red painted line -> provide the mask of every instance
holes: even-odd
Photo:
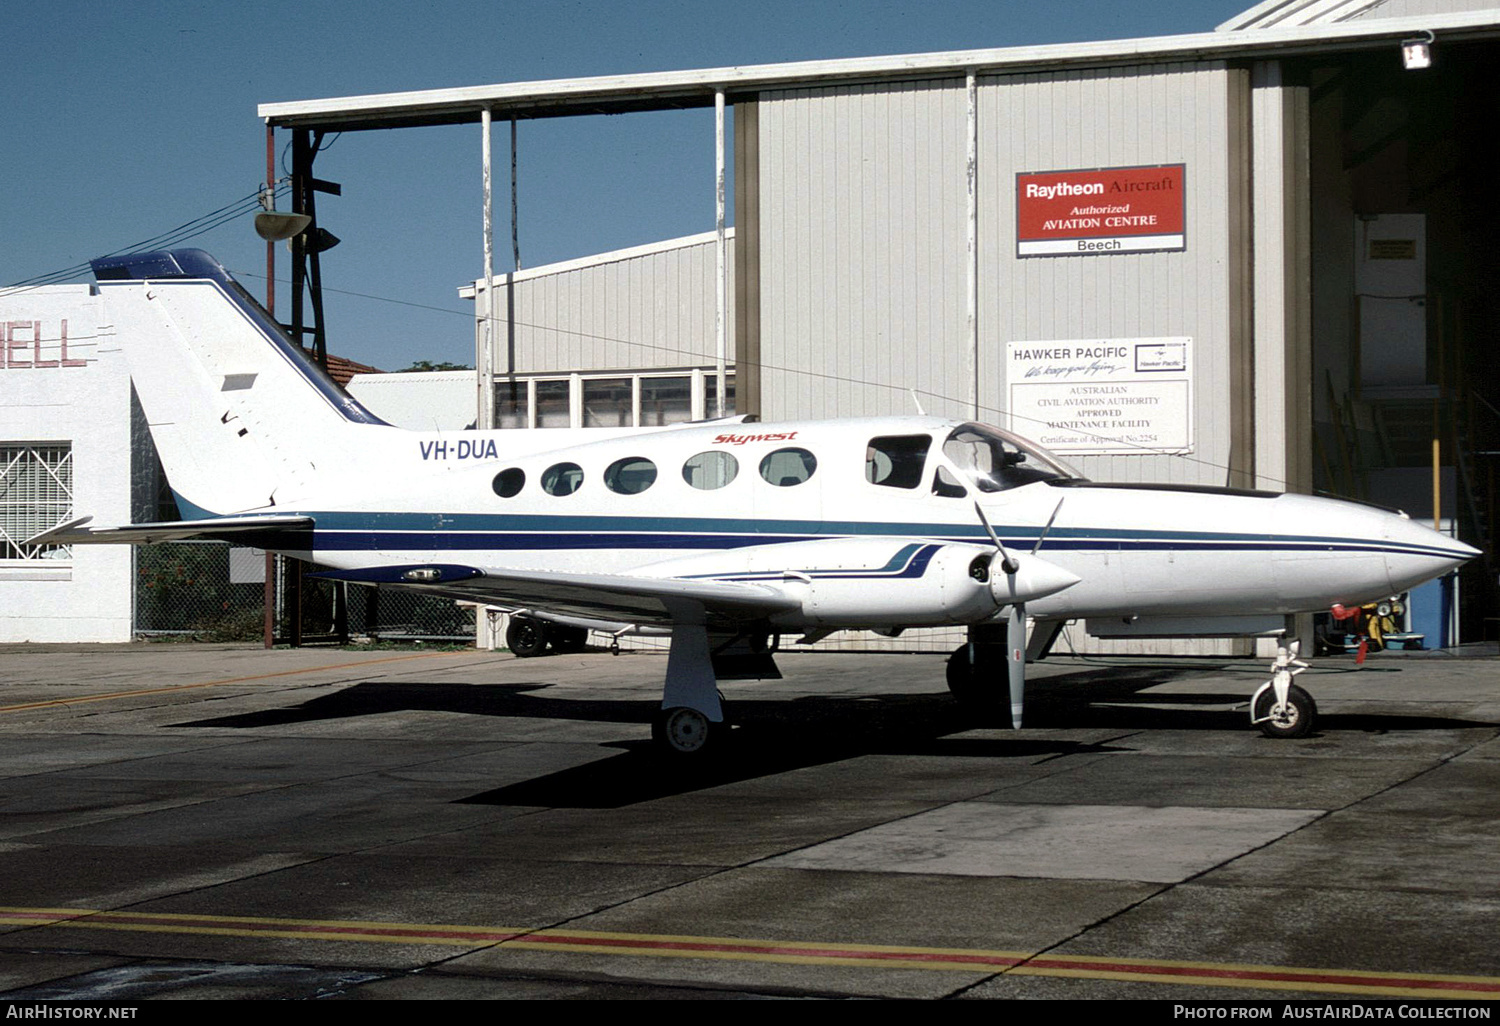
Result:
[[[1166,975],[1220,979],[1240,979],[1368,986],[1372,985],[1440,990],[1489,992],[1497,989],[1494,983],[1440,980],[1391,975],[1344,975],[1333,972],[1300,972],[1183,966],[1109,963],[1103,960],[1037,958],[1023,963],[1025,968],[1052,968],[1137,974]]]
[[[1002,967],[1019,965],[1025,960],[1018,958],[972,954],[949,954],[919,951],[871,951],[834,948],[681,941],[659,941],[631,938],[599,938],[549,933],[522,936],[526,942],[566,945],[583,945],[651,950],[693,951],[807,957],[855,959],[873,961],[904,961],[971,964]]]
[[[286,921],[102,912],[62,909],[0,910],[0,920],[75,927],[158,928],[255,934],[303,935],[331,938],[462,941],[494,944],[517,943],[534,947],[612,949],[621,951],[783,958],[834,959],[865,964],[901,963],[939,967],[969,966],[989,970],[1048,973],[1112,974],[1125,977],[1172,978],[1225,982],[1254,981],[1314,990],[1321,986],[1341,986],[1369,992],[1380,989],[1402,989],[1440,995],[1494,994],[1500,987],[1500,980],[1477,978],[1442,979],[1410,974],[1158,963],[1141,960],[1117,961],[1102,957],[1035,957],[983,951],[875,950],[830,946],[642,936],[602,936],[545,931],[428,927],[332,922]]]

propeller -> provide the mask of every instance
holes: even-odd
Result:
[[[1006,625],[1006,658],[1012,726],[1021,729],[1023,716],[1026,638],[1026,617],[1025,604],[1028,599],[1045,597],[1072,586],[1080,580],[1076,575],[1036,555],[1059,514],[1062,504],[1060,500],[1023,563],[1006,550],[977,500],[974,505],[977,515],[1000,556],[999,565],[1005,576],[1003,581],[991,577],[991,588],[996,600],[1005,607]]]

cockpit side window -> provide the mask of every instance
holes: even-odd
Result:
[[[928,450],[931,445],[930,435],[918,435],[878,437],[870,440],[867,447],[865,471],[867,482],[888,487],[915,489],[921,484]]]
[[[1040,481],[1070,479],[1077,476],[1042,450],[1016,436],[984,425],[966,424],[954,430],[943,444],[943,454],[979,491],[992,493]]]
[[[945,466],[939,465],[934,475],[932,492],[936,495],[942,497],[962,498],[967,496],[967,490]]]

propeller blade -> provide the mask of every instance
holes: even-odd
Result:
[[[1035,555],[1041,547],[1044,540],[1051,529],[1065,500],[1060,498],[1059,501],[1031,550],[1031,554]]]
[[[1024,702],[1025,654],[1026,647],[1024,603],[1015,603],[1007,608],[1007,662],[1012,726],[1021,730]]]
[[[980,504],[976,501],[974,505],[978,517],[1001,556],[1001,568],[1006,575],[1014,575],[1017,571],[1019,566],[1006,550],[984,513]]]

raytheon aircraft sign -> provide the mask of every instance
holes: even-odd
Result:
[[[1157,166],[1022,173],[1017,175],[1017,255],[1023,257],[1184,250],[1185,246],[1184,164]]]

